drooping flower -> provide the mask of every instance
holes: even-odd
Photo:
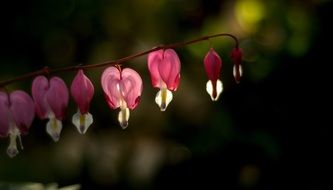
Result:
[[[209,80],[208,81],[206,85],[206,89],[212,100],[213,101],[217,101],[219,97],[223,90],[223,85],[221,81],[219,78],[221,72],[222,66],[222,61],[220,57],[213,48],[211,48],[204,58],[204,62],[205,70]]]
[[[46,126],[46,131],[52,138],[56,143],[59,139],[62,128],[62,120],[64,117],[64,113],[66,108],[68,104],[69,97],[68,92],[66,85],[62,79],[58,77],[53,77],[49,80],[44,76],[37,76],[34,80],[32,84],[32,94],[35,104],[36,112],[40,119],[49,119]]]
[[[8,94],[0,91],[0,137],[5,137],[9,136],[10,140],[10,143],[7,149],[7,154],[11,157],[16,156],[19,152],[17,148],[17,141],[16,143],[17,137],[22,149],[23,149],[21,139],[21,135],[25,135],[27,134],[35,115],[34,103],[32,99],[25,91],[18,90]]]
[[[76,127],[80,134],[85,134],[89,126],[93,123],[93,119],[92,115],[88,112],[89,110],[90,103],[93,97],[94,91],[94,87],[92,83],[89,79],[84,73],[82,69],[80,69],[74,79],[71,85],[71,94],[74,100],[78,106],[78,110],[76,114],[74,114],[72,118],[72,122]]]
[[[168,49],[164,50],[160,50],[149,53],[148,58],[148,68],[150,72],[151,79],[153,87],[161,89],[156,95],[155,101],[162,111],[165,111],[168,105],[172,101],[173,96],[171,91],[176,91],[179,85],[180,77],[180,71],[181,67],[179,58],[176,52],[172,49]]]
[[[135,109],[139,102],[142,91],[142,80],[139,74],[135,71],[129,68],[122,69],[118,67],[111,66],[104,71],[101,78],[101,82],[104,93],[108,104],[110,108],[115,109],[120,108],[120,111],[118,115],[118,120],[122,128],[124,129],[128,126],[128,122],[130,114],[129,110]]]
[[[241,76],[242,78],[242,64],[241,66],[242,58],[242,50],[238,47],[236,47],[232,50],[231,55],[231,59],[232,59],[234,64],[233,69],[233,75],[237,84],[238,82],[239,84],[240,80]]]

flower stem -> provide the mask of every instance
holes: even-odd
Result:
[[[79,69],[89,69],[102,67],[110,65],[116,65],[116,64],[120,65],[123,63],[128,61],[148,54],[154,51],[156,51],[162,49],[174,48],[181,47],[196,43],[218,37],[228,37],[232,38],[235,42],[235,45],[236,49],[239,45],[239,42],[237,38],[233,35],[228,33],[220,33],[218,34],[205,36],[197,38],[192,40],[181,42],[171,43],[173,44],[160,45],[148,50],[143,51],[115,60],[111,60],[100,63],[85,65],[80,64],[80,65],[64,67],[52,69],[47,68],[49,67],[44,67],[44,68],[33,72],[22,75],[9,79],[0,81],[0,87],[3,87],[9,84],[29,78],[35,77],[36,76],[45,74],[46,75],[69,71],[75,71]]]

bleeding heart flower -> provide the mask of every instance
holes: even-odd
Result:
[[[222,61],[220,57],[213,48],[211,48],[204,58],[204,62],[205,70],[209,80],[208,81],[206,85],[206,89],[208,93],[213,101],[217,101],[219,97],[223,90],[223,85],[221,81],[219,78],[221,71],[222,65]]]
[[[242,60],[242,50],[239,48],[237,47],[233,49],[231,55],[231,59],[232,59],[234,64],[233,69],[233,75],[237,84],[238,83],[240,82],[240,79],[242,75],[242,68],[241,64]]]
[[[93,97],[94,91],[94,87],[92,83],[89,79],[84,73],[82,69],[80,69],[74,79],[71,85],[71,94],[74,100],[78,106],[78,110],[76,114],[74,114],[72,118],[72,122],[76,127],[78,129],[79,133],[84,134],[87,130],[89,126],[93,123],[93,119],[92,115],[88,112],[89,110],[90,103]]]
[[[129,68],[122,69],[119,67],[115,67],[113,66],[106,69],[103,73],[101,78],[101,82],[104,93],[108,104],[110,108],[115,109],[120,108],[120,111],[118,115],[118,120],[122,128],[125,129],[128,125],[128,121],[130,113],[129,109],[133,110],[137,106],[139,102],[142,91],[142,80],[139,74],[135,71]]]
[[[37,76],[34,80],[32,84],[32,94],[35,104],[36,112],[40,119],[44,119],[48,118],[50,120],[47,122],[46,129],[47,133],[51,136],[56,143],[59,139],[62,128],[62,118],[63,120],[65,110],[68,104],[69,97],[68,92],[66,85],[62,79],[58,77],[53,77],[49,80],[44,76]]]
[[[0,92],[0,137],[5,137],[9,136],[10,139],[10,143],[7,149],[7,154],[11,157],[17,156],[18,152],[16,138],[18,137],[19,142],[22,150],[23,148],[20,135],[25,135],[27,134],[35,115],[34,104],[32,99],[26,92],[18,90],[13,92],[9,94],[2,92]]]
[[[148,68],[150,72],[151,79],[153,87],[161,89],[156,96],[155,101],[162,111],[165,111],[168,105],[172,101],[173,96],[171,91],[176,91],[178,87],[180,79],[180,71],[181,67],[179,58],[176,52],[172,49],[167,49],[165,50],[160,50],[149,53],[148,58]]]

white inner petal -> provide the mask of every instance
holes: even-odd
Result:
[[[161,111],[165,111],[170,102],[172,101],[173,97],[172,92],[170,91],[166,88],[162,88],[156,95],[155,100],[156,104],[160,107]]]
[[[21,149],[23,149],[23,146],[21,141],[20,132],[17,127],[17,126],[12,123],[10,123],[10,128],[9,133],[10,143],[7,149],[7,152],[8,156],[12,158],[16,156],[19,152],[17,148],[17,137],[21,146]]]
[[[239,65],[239,68],[240,76],[244,75],[243,74],[242,65]]]
[[[118,114],[118,119],[119,123],[123,129],[127,128],[128,124],[129,116],[130,116],[130,112],[128,108],[126,107],[120,107],[120,110]]]
[[[81,134],[85,134],[90,125],[93,123],[93,118],[91,114],[89,112],[85,114],[81,114],[80,111],[76,111],[78,112],[74,114],[72,118],[72,122],[75,126],[79,132]]]
[[[59,140],[61,131],[62,129],[62,122],[59,120],[55,118],[49,118],[49,122],[48,120],[46,127],[46,131],[52,138],[56,143]]]
[[[243,73],[242,68],[242,67],[240,64],[238,68],[240,69],[238,70],[240,77],[241,77]],[[236,65],[234,65],[233,68],[233,76],[236,77]]]
[[[206,84],[206,90],[210,96],[212,100],[213,101],[217,101],[219,97],[223,90],[223,86],[222,82],[218,79],[216,82],[216,97],[213,96],[213,86],[211,80],[209,80]]]

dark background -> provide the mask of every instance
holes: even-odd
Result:
[[[80,183],[82,189],[173,189],[177,188],[226,189],[330,189],[332,170],[330,166],[331,136],[331,113],[329,89],[331,48],[331,15],[333,3],[329,0],[287,1],[239,0],[235,1],[173,0],[114,1],[98,0],[38,0],[32,1],[10,1],[0,7],[1,34],[0,39],[0,80],[4,80],[48,66],[54,68],[79,64],[91,64],[119,58],[162,44],[188,40],[205,35],[227,32],[238,36],[244,52],[243,70],[244,74],[240,84],[235,84],[232,75],[232,64],[229,56],[234,43],[228,38],[219,38],[176,49],[182,62],[181,81],[180,86],[166,112],[161,113],[154,101],[156,90],[151,87],[145,56],[125,63],[125,67],[131,67],[139,72],[145,84],[140,105],[131,114],[128,129],[122,130],[117,122],[117,111],[110,110],[105,103],[100,84],[100,75],[104,68],[93,69],[85,71],[95,85],[95,94],[90,111],[94,117],[94,123],[85,135],[80,135],[71,123],[71,117],[76,109],[72,99],[67,110],[62,135],[58,143],[54,143],[45,132],[45,122],[35,119],[28,136],[23,137],[24,149],[12,160],[5,154],[9,139],[0,139],[0,190],[23,186],[28,183],[34,189],[49,187],[55,182],[61,187]],[[205,91],[206,78],[203,66],[203,58],[211,44],[221,56],[223,61],[222,79],[225,90],[217,102],[212,102]],[[30,92],[32,79],[15,82],[5,87],[9,91],[20,89]],[[58,73],[69,87],[76,72]]]

